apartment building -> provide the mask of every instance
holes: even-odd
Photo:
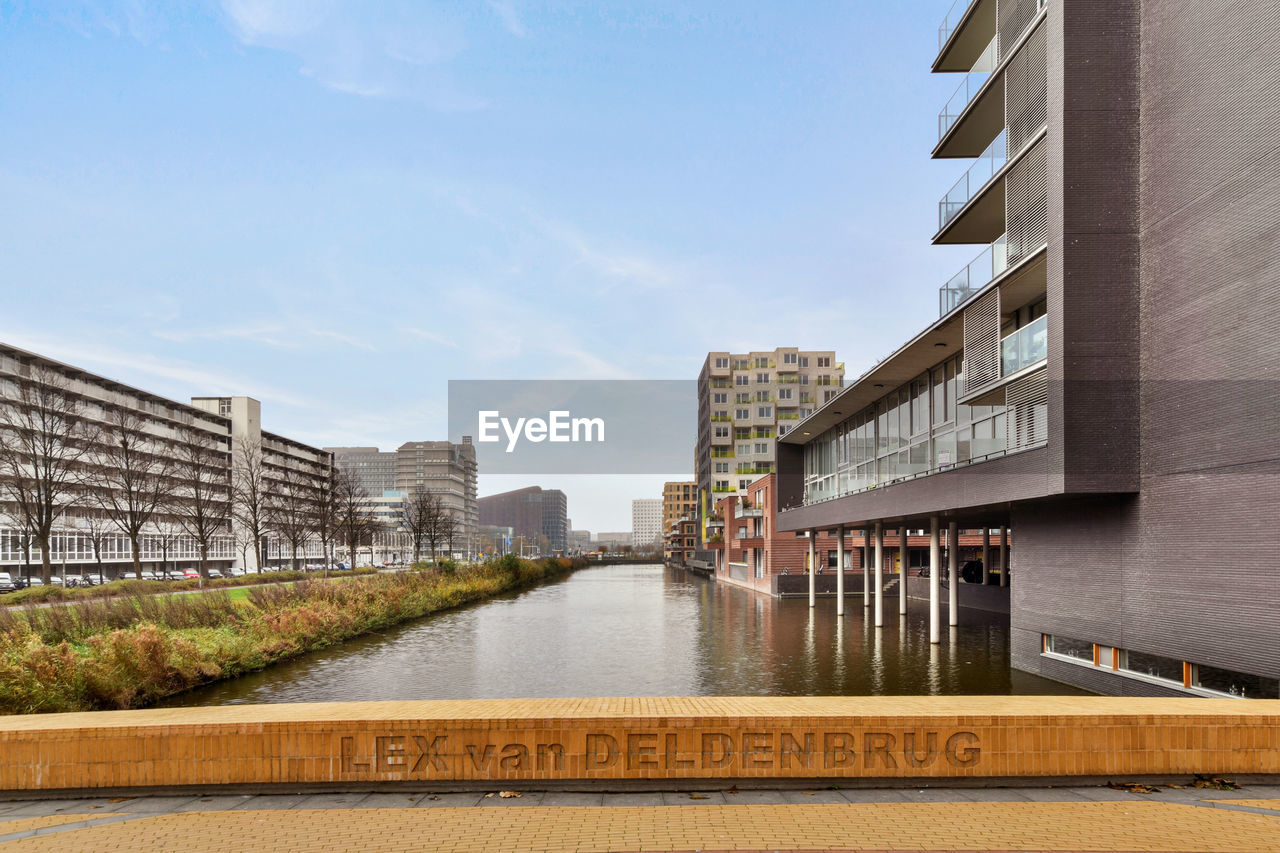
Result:
[[[742,495],[753,480],[776,469],[776,439],[838,392],[843,381],[844,365],[836,360],[834,351],[805,351],[794,348],[779,348],[772,351],[755,351],[744,354],[713,352],[708,354],[698,378],[698,433],[695,455],[698,513],[705,516],[714,502],[730,494]]]
[[[453,516],[457,525],[455,549],[467,553],[473,551],[480,521],[477,500],[477,467],[475,449],[469,436],[464,436],[462,442],[436,441],[407,442],[394,451],[382,451],[375,447],[339,447],[325,448],[333,454],[335,467],[351,474],[371,498],[378,498],[392,491],[408,496],[423,490],[438,496]]]
[[[662,502],[662,530],[664,534],[673,529],[680,520],[686,518],[697,518],[697,485],[695,481],[664,482]]]
[[[1110,695],[1280,695],[1280,608],[1274,597],[1273,567],[1280,563],[1280,475],[1275,466],[1280,307],[1274,199],[1280,195],[1280,63],[1275,40],[1257,39],[1280,28],[1280,6],[1254,7],[1247,17],[1227,1],[958,0],[942,23],[933,71],[956,76],[957,90],[941,109],[934,157],[959,160],[961,177],[940,199],[934,244],[972,243],[978,256],[940,289],[940,316],[780,439],[781,528],[809,536],[843,528],[881,540],[888,528],[928,529],[931,537],[931,640],[940,642],[939,620],[960,618],[954,605],[939,614],[939,530],[1007,528],[1015,532],[1010,557],[1012,666]],[[962,607],[971,585],[950,586]]]
[[[131,502],[155,504],[154,511],[135,511],[135,517],[145,519],[139,530],[139,554],[143,570],[194,568],[200,557],[199,539],[207,539],[207,567],[221,569],[236,563],[253,568],[265,560],[288,560],[294,551],[277,531],[268,530],[262,554],[255,554],[251,538],[231,520],[233,474],[249,452],[262,459],[263,489],[268,496],[278,495],[284,483],[299,493],[313,491],[330,475],[331,457],[324,451],[262,429],[260,402],[248,397],[198,397],[185,405],[16,347],[0,344],[0,409],[9,430],[41,389],[63,398],[66,411],[85,426],[79,437],[92,440],[81,455],[63,458],[74,474],[60,496],[47,556],[59,575],[99,571],[111,577],[132,568],[132,544],[118,520],[129,501],[127,490],[145,481],[160,500]],[[0,488],[0,565],[5,571],[38,574],[42,559],[31,532],[24,524],[12,489]],[[299,537],[299,558],[322,556],[319,540],[311,536]],[[124,440],[135,451],[126,462],[117,449]],[[11,451],[20,442],[11,431],[5,437]],[[201,519],[192,518],[195,505],[201,506]],[[122,485],[127,470],[133,486]],[[8,466],[0,477],[14,476]]]
[[[686,515],[675,522],[663,533],[663,558],[666,563],[677,566],[687,566],[697,553],[698,545],[698,523],[696,517]]]
[[[537,485],[480,498],[478,502],[479,524],[512,528],[513,536],[551,552],[565,551],[568,535],[567,497],[561,490],[545,490]]]
[[[632,499],[632,545],[638,549],[661,546],[663,532],[663,500],[659,498],[647,499]]]

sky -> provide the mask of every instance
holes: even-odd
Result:
[[[446,437],[448,379],[693,379],[709,350],[833,349],[856,377],[936,318],[938,288],[977,253],[976,247],[931,247],[938,201],[968,164],[929,160],[939,110],[960,80],[928,72],[949,0],[807,2],[372,2],[368,0],[103,0],[83,3],[0,1],[0,285],[5,295],[0,339],[173,399],[241,393],[262,400],[264,428],[317,446],[398,444]],[[660,496],[661,481],[692,475],[693,434],[689,470],[630,477],[539,477],[536,485],[565,488],[575,528],[628,531],[631,498]],[[481,474],[481,495],[535,483]]]

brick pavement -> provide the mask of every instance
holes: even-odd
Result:
[[[0,802],[0,853],[15,851],[243,851],[383,851],[434,850],[461,853],[472,851],[820,851],[1185,851],[1199,853],[1280,852],[1280,790],[1269,788],[1238,792],[1170,790],[1155,796],[1141,796],[1100,788],[1063,789],[977,789],[717,792],[713,794],[661,793],[618,795],[544,793],[506,799],[480,794],[371,794],[139,798],[111,804],[111,813],[91,810],[101,802],[78,801],[63,814],[41,815],[59,807],[58,801]]]

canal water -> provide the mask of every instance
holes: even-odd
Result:
[[[820,599],[811,611],[805,599],[776,600],[658,564],[594,567],[524,592],[429,617],[236,679],[173,697],[167,706],[292,702],[598,696],[1028,694],[1072,694],[1082,692],[1062,684],[1010,669],[1008,616],[962,608],[959,627],[946,629],[939,646],[929,644],[926,603],[912,599],[906,619],[900,622],[896,600],[886,601],[885,626],[878,631],[866,622],[860,597],[847,599],[845,619],[836,620],[834,599]]]

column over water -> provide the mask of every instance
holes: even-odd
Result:
[[[950,521],[948,525],[948,571],[950,580],[948,588],[949,592],[948,600],[949,620],[949,625],[954,626],[958,624],[958,602],[960,579],[958,556],[959,558],[959,549],[958,522]]]
[[[1000,587],[1007,587],[1009,583],[1009,560],[1010,552],[1008,540],[1008,530],[1007,526],[1001,526],[1000,531],[1000,548],[1001,554],[1000,567]]]
[[[876,521],[875,526],[874,611],[875,627],[883,627],[883,574],[884,530],[882,521]]]
[[[845,528],[840,525],[837,529],[837,616],[843,616],[844,612],[845,583],[844,578],[846,567],[844,545]]]
[[[870,587],[871,543],[870,537],[871,535],[870,528],[863,528],[863,535],[862,563],[863,577],[863,602],[864,608],[870,607],[871,602]]]
[[[816,531],[809,529],[808,534],[809,539],[808,546],[808,599],[810,608],[815,607],[816,589],[816,560],[815,549]]]
[[[990,566],[990,527],[984,524],[982,536],[982,553],[981,557],[982,567],[982,584],[985,586],[988,582]]]
[[[940,640],[939,607],[940,603],[940,576],[941,572],[939,518],[933,515],[930,519],[930,562],[929,585],[930,615],[930,643],[937,644]]]
[[[904,522],[899,528],[899,614],[903,615],[907,613],[909,553],[907,545],[907,529]]]

